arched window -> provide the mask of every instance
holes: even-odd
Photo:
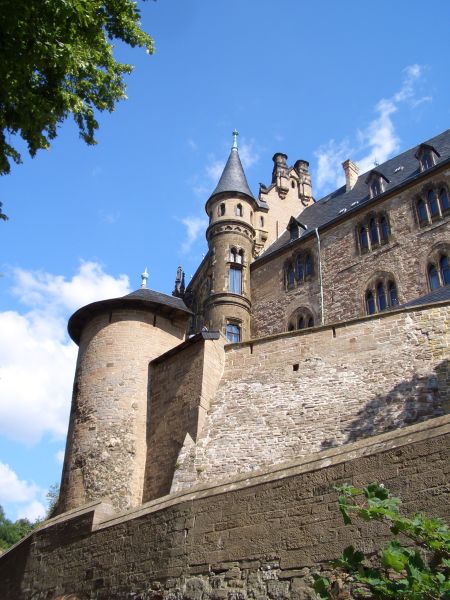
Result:
[[[298,281],[303,281],[305,276],[304,259],[303,255],[302,257],[300,254],[297,258],[296,262],[297,270],[297,277]]]
[[[389,227],[387,219],[385,216],[382,216],[379,222],[380,227],[380,231],[381,243],[384,244],[388,242],[389,236]]]
[[[366,216],[365,220],[357,226],[357,234],[359,245],[359,250],[361,254],[363,254],[375,249],[381,244],[388,244],[391,234],[388,217],[385,213],[375,214],[377,215]]]
[[[235,211],[236,216],[242,217],[243,215],[243,209],[241,204],[237,204],[239,205],[236,205],[236,213]]]
[[[312,276],[314,271],[313,262],[312,258],[310,254],[305,255],[305,277],[310,276]]]
[[[237,252],[236,248],[232,247],[231,249],[230,247],[229,260],[231,262],[237,262]]]
[[[450,284],[450,272],[449,261],[448,256],[444,255],[442,255],[439,262],[440,271],[442,283],[444,286]]]
[[[366,313],[370,315],[383,311],[390,307],[397,306],[399,302],[396,284],[392,276],[385,274],[373,280],[366,290],[365,297]]]
[[[416,209],[418,222],[420,227],[426,226],[447,216],[450,212],[450,207],[448,190],[445,187],[429,189],[426,196],[418,199],[416,203]]]
[[[431,264],[428,268],[428,277],[430,289],[432,290],[436,289],[440,287],[439,275],[435,265]]]
[[[389,301],[391,306],[395,306],[398,305],[398,300],[397,291],[395,283],[391,281],[388,285]]]
[[[369,249],[369,244],[367,231],[366,227],[361,227],[359,232],[360,242],[361,251],[366,253]]]
[[[241,340],[241,330],[240,325],[239,325],[235,323],[227,323],[226,328],[226,334],[227,340],[231,343],[239,343]]]
[[[295,283],[295,272],[292,263],[289,263],[287,267],[286,274],[286,282],[288,287],[293,287]]]
[[[376,311],[375,302],[373,294],[371,291],[368,291],[366,295],[366,304],[367,314],[371,315],[375,313]]]
[[[442,188],[439,193],[439,200],[441,208],[441,211],[443,215],[447,214],[450,210],[450,207],[448,193],[446,189]]]
[[[372,247],[378,245],[378,235],[377,224],[375,218],[371,218],[373,219],[370,219],[369,226],[370,240]]]
[[[219,207],[219,212],[218,210],[219,216],[224,216],[225,214],[225,203],[221,203]]]
[[[377,297],[378,307],[379,311],[382,311],[386,309],[387,305],[385,290],[383,283],[380,282],[377,286]]]
[[[421,225],[428,223],[428,215],[425,203],[422,198],[420,199],[417,204],[417,211],[419,223]]]
[[[439,211],[437,198],[436,193],[434,190],[430,190],[428,194],[428,203],[430,212],[430,216],[432,221],[439,217]]]
[[[239,250],[236,256],[236,262],[240,264],[243,264],[243,261],[244,253],[242,249],[240,250]]]
[[[293,313],[289,319],[287,327],[288,331],[299,330],[312,327],[314,326],[314,318],[310,310],[306,306],[298,309]]]

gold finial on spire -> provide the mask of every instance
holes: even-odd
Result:
[[[232,149],[238,149],[237,141],[237,137],[239,134],[237,130],[235,128],[232,133],[233,137],[233,142]]]
[[[147,287],[147,282],[149,275],[147,268],[147,266],[142,274],[141,272],[141,289],[146,289]]]

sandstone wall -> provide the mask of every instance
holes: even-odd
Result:
[[[397,286],[399,303],[403,303],[429,292],[427,276],[428,256],[440,247],[450,253],[450,216],[420,229],[415,214],[415,201],[418,196],[425,196],[429,186],[450,185],[450,172],[447,168],[428,179],[404,188],[400,193],[378,201],[357,212],[354,216],[320,231],[324,295],[324,316],[326,324],[366,315],[365,292],[371,280],[379,276],[391,274]],[[281,253],[261,260],[252,265],[251,275],[252,297],[252,337],[258,337],[286,331],[289,317],[295,309],[304,306],[310,309],[315,316],[320,313],[320,293],[319,288],[316,239],[312,237],[292,243]],[[357,241],[356,228],[372,214],[378,214],[383,212],[389,217],[391,232],[389,242],[368,253],[361,254]],[[290,290],[286,290],[284,270],[286,262],[309,249],[315,261],[315,276],[310,280],[302,283]],[[337,198],[328,202],[338,202]],[[315,323],[321,322],[316,318]]]
[[[146,456],[146,432],[148,389],[148,362],[183,341],[186,320],[173,321],[145,310],[122,309],[94,316],[82,332],[76,371],[68,437],[58,510],[62,512],[79,506],[89,501],[108,495],[117,508],[123,509],[138,505],[142,502],[144,471]]]
[[[334,485],[344,482],[362,485],[374,480],[382,481],[403,499],[405,512],[424,510],[426,514],[449,517],[449,445],[450,417],[443,417],[342,448],[334,448],[317,455],[266,472],[232,480],[226,485],[211,484],[188,494],[178,494],[155,501],[122,516],[107,519],[101,512],[102,507],[96,505],[58,517],[0,558],[0,597],[4,600],[55,600],[67,593],[80,600],[250,600],[308,600],[309,573],[322,562],[336,557],[349,542],[369,553],[386,539],[387,530],[378,524],[355,523],[352,527],[344,526],[337,507]]]
[[[377,434],[443,414],[450,406],[450,306],[449,302],[419,309],[392,312],[314,330],[288,333],[227,347],[224,375],[195,449],[195,458],[181,468],[190,470],[192,480],[196,476],[198,482],[215,480],[240,472],[246,472]]]
[[[147,433],[147,455],[143,501],[147,501],[169,493],[174,475],[181,466],[185,455],[196,442],[223,372],[224,360],[224,339],[214,333],[200,333],[185,343],[153,361],[149,368],[149,403]],[[184,447],[184,454],[180,458],[180,452]]]

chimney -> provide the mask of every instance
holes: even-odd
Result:
[[[346,191],[348,192],[353,188],[357,181],[359,173],[359,167],[349,159],[345,160],[342,164],[345,174],[346,182]]]
[[[278,179],[281,175],[281,177],[287,177],[288,167],[286,162],[288,158],[286,154],[282,153],[275,153],[272,159],[274,163],[272,174],[272,183],[278,183]]]

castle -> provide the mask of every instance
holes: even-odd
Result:
[[[309,598],[304,579],[313,565],[335,555],[342,536],[330,503],[332,485],[338,481],[382,479],[399,488],[412,505],[423,506],[423,498],[408,487],[410,478],[428,474],[422,489],[435,489],[435,508],[440,515],[449,510],[444,496],[450,399],[449,332],[450,296],[450,129],[363,174],[351,160],[344,161],[345,185],[316,202],[307,160],[298,160],[289,167],[285,153],[274,154],[271,185],[261,185],[257,197],[251,192],[239,156],[236,130],[231,151],[220,180],[206,203],[208,251],[189,284],[179,267],[172,297],[146,288],[144,275],[142,288],[124,297],[95,302],[78,310],[69,321],[69,334],[79,347],[69,428],[57,516],[0,560],[0,573],[19,563],[5,578],[3,598],[56,598],[72,592],[80,598],[228,599],[263,598]]]

